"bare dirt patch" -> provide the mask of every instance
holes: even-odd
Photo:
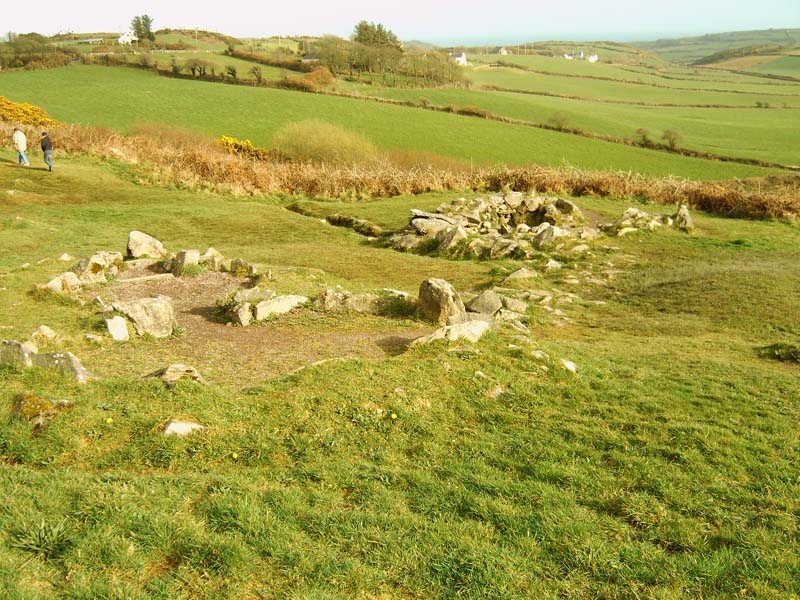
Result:
[[[172,297],[181,334],[164,340],[134,340],[128,343],[113,344],[109,341],[91,357],[89,362],[97,374],[139,376],[174,363],[184,363],[195,367],[211,382],[240,386],[254,385],[266,379],[286,374],[317,361],[346,357],[355,358],[382,359],[402,353],[412,339],[431,332],[432,327],[412,321],[407,322],[363,315],[327,315],[308,309],[302,309],[274,320],[242,328],[226,324],[215,304],[233,291],[247,285],[247,280],[226,273],[206,272],[193,277],[163,278],[135,281],[139,277],[154,275],[152,271],[140,268],[127,270],[101,294],[105,303],[161,295]]]

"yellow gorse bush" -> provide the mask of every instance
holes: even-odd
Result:
[[[11,101],[0,95],[0,120],[21,123],[35,126],[52,127],[60,124],[56,120],[51,118],[43,109],[28,103],[19,103]]]
[[[254,146],[252,142],[248,139],[241,140],[228,136],[223,136],[218,139],[218,143],[230,154],[235,154],[242,157],[251,158],[258,160],[269,160],[272,158],[271,154],[268,150]]]

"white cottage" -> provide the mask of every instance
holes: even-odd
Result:
[[[466,53],[462,52],[460,53],[451,53],[450,58],[457,64],[461,66],[466,66],[468,65]]]
[[[129,45],[134,42],[139,40],[133,31],[128,31],[120,36],[118,39],[118,43],[122,45]]]

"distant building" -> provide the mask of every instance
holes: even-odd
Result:
[[[599,56],[596,54],[591,54],[588,58],[588,62],[593,63],[597,63],[599,60]]]
[[[575,57],[571,54],[566,54],[566,52],[563,56],[563,58],[569,60],[573,60],[574,58]]]
[[[450,58],[457,64],[461,66],[466,66],[468,65],[466,53],[462,52],[460,53],[451,53]]]
[[[135,42],[140,41],[133,31],[129,31],[119,36],[118,40],[117,40],[119,44],[124,45],[129,45]]]
[[[82,39],[77,40],[78,45],[79,44],[102,44],[105,40],[102,38],[84,38]]]
[[[498,52],[499,55],[506,56],[510,53],[509,52],[505,47],[501,47]]]

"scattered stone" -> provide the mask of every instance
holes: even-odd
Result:
[[[548,259],[544,266],[544,270],[547,272],[560,269],[563,267],[562,263],[553,259]]]
[[[17,341],[9,340],[3,340],[0,344],[0,364],[5,365],[28,367],[32,366],[31,352],[29,351],[29,347]]]
[[[503,395],[505,391],[499,384],[488,390],[485,394],[487,398],[492,399],[496,399]]]
[[[513,321],[508,321],[509,325],[513,328],[522,333],[529,333],[530,331],[529,327],[519,320],[511,320]]]
[[[145,298],[124,302],[114,302],[112,308],[121,313],[133,322],[136,333],[141,336],[148,334],[158,338],[171,336],[177,324],[173,305],[170,297],[160,295],[153,298]]]
[[[200,254],[198,250],[181,250],[176,255],[172,263],[172,272],[175,277],[179,277],[183,274],[187,267],[196,266],[200,265]]]
[[[97,377],[89,372],[75,355],[70,352],[59,352],[55,353],[38,354],[34,353],[29,355],[33,366],[47,370],[54,370],[59,371],[66,376],[72,378],[79,383],[83,384]]]
[[[74,262],[75,258],[69,254],[68,253],[64,253],[58,257],[58,260],[62,262]]]
[[[236,306],[233,311],[234,319],[234,323],[244,327],[250,326],[253,316],[253,310],[250,302],[244,302],[241,304]]]
[[[411,346],[426,344],[439,340],[456,341],[463,339],[476,344],[482,336],[492,330],[491,325],[485,321],[477,320],[464,323],[446,326],[436,330],[432,334],[418,338],[411,342]]]
[[[175,436],[182,437],[187,436],[197,431],[202,431],[206,429],[205,427],[195,422],[175,420],[170,420],[164,427],[162,432],[164,436]]]
[[[199,263],[204,266],[210,271],[221,271],[224,258],[222,254],[212,247],[209,247],[199,258]]]
[[[193,382],[203,384],[207,384],[195,367],[180,364],[174,364],[159,370],[146,377],[156,377],[160,378],[170,387],[175,385],[182,379],[187,378]]]
[[[521,300],[512,297],[506,296],[501,296],[502,307],[510,311],[516,312],[524,315],[527,311],[528,307],[527,303]]]
[[[505,309],[501,309],[495,316],[496,320],[500,322],[520,321],[521,319],[525,318],[525,314]]]
[[[538,278],[540,276],[536,271],[525,268],[521,268],[513,272],[506,277],[505,281],[510,282],[522,280]]]
[[[106,282],[109,275],[114,276],[119,272],[119,268],[122,264],[122,255],[118,252],[100,251],[87,258],[83,259],[73,266],[71,270],[76,274],[83,285],[88,285]]]
[[[31,338],[42,338],[48,340],[52,340],[57,337],[57,333],[51,328],[45,325],[41,325],[31,333]]]
[[[475,313],[481,313],[490,315],[494,314],[504,306],[500,296],[491,290],[487,290],[464,305],[467,311]]]
[[[422,282],[419,289],[418,309],[424,317],[441,325],[447,322],[449,317],[466,312],[463,302],[460,296],[450,283],[442,279],[432,278]]]
[[[102,336],[95,334],[85,334],[85,339],[89,342],[98,344],[102,343]]]
[[[573,373],[577,373],[577,366],[574,362],[564,359],[560,359],[560,364],[562,368]]]
[[[489,324],[490,328],[495,332],[498,328],[493,315],[482,313],[466,312],[453,315],[447,319],[446,326],[466,323],[474,321],[483,321]]]
[[[145,233],[138,231],[131,231],[129,234],[127,248],[127,255],[132,258],[140,258],[144,257],[155,258],[162,258],[166,257],[168,253],[161,242],[155,238]]]
[[[270,300],[266,300],[258,303],[255,307],[254,312],[254,318],[257,322],[263,320],[273,315],[285,314],[302,305],[309,301],[308,297],[296,295],[287,295],[283,296],[279,296]]]
[[[129,341],[129,333],[126,319],[121,316],[117,316],[105,320],[107,328],[113,340],[120,342]]]
[[[674,220],[674,226],[679,229],[687,232],[692,231],[694,228],[693,220],[690,214],[688,207],[685,205],[680,205],[676,214],[673,218]]]
[[[590,250],[590,246],[586,244],[580,244],[570,249],[570,253],[573,254],[582,254],[587,252]]]
[[[38,432],[46,428],[52,419],[60,413],[73,407],[75,403],[73,401],[61,400],[50,400],[42,398],[33,394],[19,394],[14,398],[12,406],[12,417],[22,419],[34,425],[34,429]]]
[[[139,258],[137,259],[130,259],[125,261],[124,265],[129,269],[149,269],[161,262],[157,259],[151,258]]]
[[[77,275],[70,271],[61,274],[54,278],[45,285],[44,288],[61,295],[72,295],[81,289],[82,285]]]
[[[441,232],[436,238],[440,240],[436,251],[442,252],[446,252],[455,248],[460,244],[468,239],[467,231],[462,226],[455,226]]]

